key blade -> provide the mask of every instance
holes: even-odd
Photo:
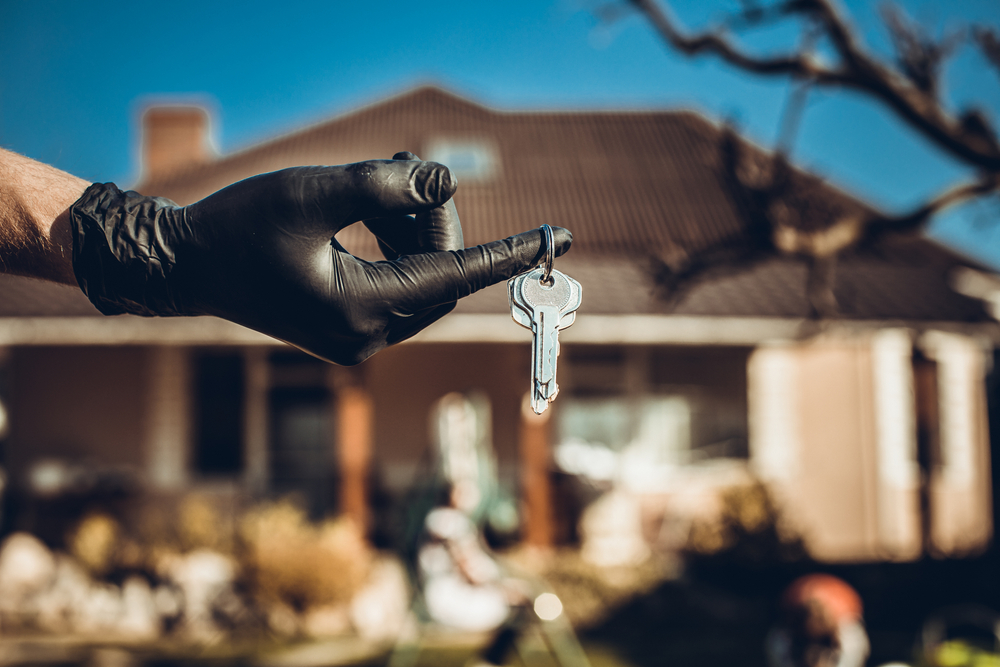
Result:
[[[537,352],[535,363],[535,377],[542,384],[548,384],[554,376],[553,360],[555,351],[556,337],[558,329],[553,323],[558,321],[558,313],[550,308],[540,308],[535,313],[532,322],[532,327],[534,335],[534,346]]]
[[[544,306],[537,309],[533,318],[533,349],[533,375],[536,394],[547,402],[552,400],[557,392],[556,383],[556,364],[558,353],[558,328],[559,314],[557,310],[549,306]]]

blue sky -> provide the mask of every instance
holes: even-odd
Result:
[[[501,109],[692,108],[716,118],[735,118],[748,135],[764,145],[772,144],[789,91],[786,81],[745,76],[711,58],[685,59],[667,50],[640,17],[634,15],[609,26],[599,22],[592,11],[601,0],[537,0],[406,2],[224,2],[179,0],[169,3],[0,0],[0,145],[90,179],[129,185],[137,177],[137,117],[144,105],[157,100],[203,102],[214,111],[217,148],[226,153],[424,83],[437,83],[479,102]],[[793,153],[799,163],[880,207],[899,211],[969,173],[869,101],[846,92],[813,93]],[[966,206],[938,219],[931,232],[954,247],[1000,267],[1000,204]],[[974,100],[998,123],[1000,114],[1000,74],[969,45],[955,54],[944,80],[948,100],[958,109]],[[1000,3],[995,0],[906,0],[900,3],[911,16],[936,31],[980,22],[1000,27]],[[851,0],[844,7],[871,49],[890,52],[876,3]],[[739,5],[733,0],[673,2],[681,21],[691,26],[708,25]],[[798,39],[794,29],[766,29],[744,36],[745,44],[759,51],[776,51]]]

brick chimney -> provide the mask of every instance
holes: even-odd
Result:
[[[142,115],[141,181],[148,182],[196,164],[207,162],[213,153],[209,144],[210,115],[204,108],[193,106],[157,106],[148,108]]]

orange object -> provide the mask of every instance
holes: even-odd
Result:
[[[826,574],[812,574],[801,577],[793,582],[785,591],[781,601],[782,607],[788,611],[793,611],[819,605],[836,623],[861,620],[863,610],[861,598],[851,586],[839,578]]]

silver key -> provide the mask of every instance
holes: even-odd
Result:
[[[540,267],[515,277],[508,282],[509,297],[513,319],[533,332],[532,362],[532,409],[537,414],[542,414],[558,393],[556,378],[557,358],[559,354],[558,332],[574,324],[576,311],[582,302],[582,287],[577,281],[556,270],[551,270],[549,283],[543,282],[545,270]]]

